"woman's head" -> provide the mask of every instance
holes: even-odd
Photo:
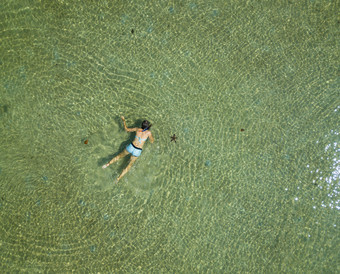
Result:
[[[151,125],[152,126],[149,121],[145,120],[142,122],[142,126],[141,127],[144,131],[146,129],[150,129]]]

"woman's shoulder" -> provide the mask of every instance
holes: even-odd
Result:
[[[151,135],[151,131],[149,130],[144,131],[144,130],[140,128],[140,129],[137,130],[138,135],[139,134],[143,134],[143,136],[145,136],[149,137]]]

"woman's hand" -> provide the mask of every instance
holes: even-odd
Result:
[[[125,120],[124,116],[121,116],[121,118],[124,122]]]

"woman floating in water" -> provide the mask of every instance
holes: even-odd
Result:
[[[154,139],[151,133],[150,129],[152,125],[146,120],[145,119],[142,123],[141,128],[127,128],[126,124],[125,119],[122,115],[121,118],[123,120],[124,126],[125,131],[130,132],[136,132],[136,135],[134,141],[126,147],[126,149],[106,164],[102,166],[103,169],[107,168],[109,165],[117,161],[121,158],[129,154],[131,154],[130,161],[127,167],[122,171],[121,175],[117,178],[117,182],[128,172],[135,161],[140,155],[142,151],[142,148],[145,142],[149,137],[152,144],[154,141]]]

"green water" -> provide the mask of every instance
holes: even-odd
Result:
[[[0,266],[1,272],[115,272],[226,273],[249,272],[332,273],[339,272],[339,172],[340,168],[339,121],[339,30],[339,1],[195,1],[5,1],[0,4]],[[100,167],[124,148],[134,136],[123,131],[120,115],[125,115],[128,127],[138,126],[143,119],[151,120],[155,144],[147,143],[142,154],[130,171],[116,186],[112,183],[128,163],[128,157],[104,170]],[[174,134],[178,136],[176,144],[170,137]]]

